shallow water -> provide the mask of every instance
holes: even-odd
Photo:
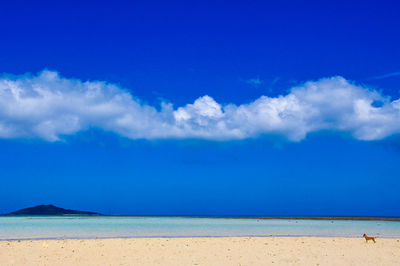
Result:
[[[72,238],[97,238],[134,237],[189,237],[212,236],[218,237],[227,236],[323,236],[346,237],[360,237],[364,233],[381,237],[400,237],[400,221],[348,221],[326,220],[297,220],[273,219],[269,220],[249,219],[207,218],[156,217],[84,217],[80,216],[56,217],[43,217],[25,216],[23,217],[0,217],[0,240],[15,239]]]

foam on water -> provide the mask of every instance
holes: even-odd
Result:
[[[322,236],[349,237],[360,237],[364,232],[379,237],[400,237],[400,222],[388,221],[369,221],[307,220],[273,219],[269,220],[253,219],[203,218],[157,217],[81,217],[77,216],[69,217],[41,217],[25,216],[23,217],[0,217],[0,240],[13,239],[71,238],[97,238],[136,237],[189,237],[212,236],[218,237],[227,236]]]

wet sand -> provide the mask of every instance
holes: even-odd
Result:
[[[142,238],[120,239],[97,239],[83,240],[79,239],[59,240],[44,240],[0,241],[0,265],[400,265],[400,239],[377,239],[377,243],[367,242],[362,238],[295,237],[235,237],[211,238]]]

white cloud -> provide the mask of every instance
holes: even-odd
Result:
[[[248,79],[244,81],[249,84],[254,86],[258,86],[262,84],[263,82],[261,79],[257,78],[251,78],[253,79]]]
[[[394,101],[378,92],[351,83],[341,77],[334,77],[306,83],[298,87],[294,87],[289,94],[277,97],[262,96],[251,103],[239,105],[221,105],[208,95],[200,97],[193,103],[175,109],[171,104],[163,103],[160,111],[152,106],[144,104],[129,93],[115,85],[104,82],[83,82],[79,80],[62,78],[54,71],[44,71],[35,76],[0,77],[0,138],[40,138],[50,141],[61,140],[63,135],[68,135],[92,128],[100,128],[132,139],[197,138],[219,140],[240,139],[254,137],[264,134],[282,135],[293,141],[303,140],[308,133],[323,130],[350,132],[356,139],[369,140],[377,140],[400,132],[400,100]],[[376,101],[381,102],[380,107],[373,107]]]
[[[400,71],[396,72],[393,72],[382,75],[377,76],[370,78],[371,80],[384,79],[394,77],[400,76]]]

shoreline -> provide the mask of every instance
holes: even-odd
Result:
[[[245,235],[243,236],[132,236],[102,237],[51,237],[29,238],[12,238],[0,239],[0,242],[11,242],[34,241],[43,241],[50,240],[48,241],[59,240],[108,240],[119,239],[123,240],[128,239],[186,239],[197,239],[201,238],[208,239],[217,238],[215,239],[226,238],[319,238],[323,239],[330,238],[355,239],[364,239],[362,235],[358,236],[341,236],[321,235],[317,236],[309,235],[268,235],[270,236],[262,235]],[[374,237],[377,239],[400,239],[399,237],[395,236],[384,236],[382,237],[378,235]]]

